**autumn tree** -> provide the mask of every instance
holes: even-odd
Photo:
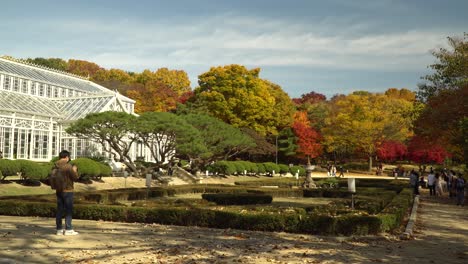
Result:
[[[377,157],[381,160],[389,162],[393,162],[397,160],[402,160],[406,157],[407,153],[407,149],[406,145],[401,142],[395,141],[390,141],[392,140],[388,141],[385,141],[378,147],[377,152]]]
[[[443,48],[433,52],[437,62],[429,66],[434,72],[424,77],[426,83],[419,85],[418,98],[426,103],[426,106],[415,123],[415,130],[418,137],[423,138],[427,144],[444,146],[445,149],[457,160],[467,159],[462,148],[464,139],[463,134],[462,120],[468,115],[468,108],[466,104],[466,99],[468,95],[468,34],[466,33],[461,37],[448,37],[449,49]]]
[[[320,131],[325,125],[325,120],[329,113],[329,102],[326,101],[326,96],[322,94],[313,91],[306,94],[304,94],[299,98],[292,99],[296,105],[297,111],[303,111],[307,112],[307,116],[312,126],[315,130]]]
[[[427,144],[441,145],[445,147],[457,160],[463,160],[464,152],[462,147],[464,139],[461,123],[463,119],[468,116],[468,108],[466,98],[468,98],[468,85],[461,89],[457,89],[440,91],[436,96],[429,98],[424,109],[415,122],[415,131],[418,136],[424,138]]]
[[[385,95],[390,98],[399,99],[405,100],[411,102],[415,102],[416,100],[416,94],[413,92],[405,88],[400,89],[396,88],[390,88],[385,91]]]
[[[305,94],[302,94],[300,98],[296,98],[292,99],[293,101],[296,105],[311,104],[315,104],[321,102],[326,101],[326,96],[322,94],[313,91]]]
[[[194,91],[195,95],[192,101],[194,107],[205,110],[209,114],[224,121],[236,127],[248,127],[253,129],[261,135],[276,134],[279,128],[290,122],[293,111],[292,102],[280,87],[269,82],[259,78],[260,69],[247,70],[244,66],[236,65],[228,65],[211,68],[208,72],[204,73],[199,76],[199,86]]]
[[[85,77],[89,76],[91,77],[95,75],[98,71],[102,69],[100,66],[95,63],[82,60],[69,59],[68,62],[68,67],[67,71],[74,74],[80,75]]]
[[[180,96],[187,92],[191,91],[190,82],[189,78],[186,72],[182,70],[170,70],[167,68],[159,68],[154,74],[155,79],[167,85],[171,89],[179,96]]]
[[[351,149],[365,153],[369,160],[369,171],[372,167],[372,161],[376,151],[385,140],[393,140],[402,142],[412,135],[411,116],[413,104],[405,100],[392,98],[381,94],[372,94],[368,92],[357,92],[346,96],[340,97],[332,101],[333,103],[326,127],[322,130],[324,138],[328,151],[334,151],[337,149]]]
[[[163,83],[157,81],[150,81],[144,84],[134,84],[127,92],[127,96],[135,100],[136,100],[135,108],[135,112],[139,113],[148,112],[166,112],[176,108],[177,102],[177,94],[169,87]]]
[[[414,136],[410,141],[408,145],[408,155],[409,159],[421,165],[424,164],[442,164],[444,160],[451,155],[440,145],[434,144],[430,144],[423,138],[418,136]]]
[[[310,126],[310,123],[305,112],[297,112],[294,117],[295,120],[292,126],[294,132],[297,138],[297,145],[298,147],[296,151],[302,155],[307,157],[308,165],[310,165],[310,158],[314,159],[320,155],[322,151],[322,146],[319,142],[321,139],[321,135]]]

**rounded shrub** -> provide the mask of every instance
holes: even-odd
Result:
[[[279,167],[279,173],[284,174],[288,173],[289,171],[289,166],[284,164],[280,164],[278,165]]]
[[[99,172],[99,177],[104,177],[113,175],[112,174],[112,168],[107,164],[101,162],[97,162],[98,167],[99,165],[100,174]]]
[[[265,164],[259,163],[255,164],[257,165],[257,173],[260,174],[264,174],[266,173],[266,169],[264,165]]]
[[[236,172],[236,168],[231,162],[225,161],[218,161],[213,164],[212,163],[212,168],[215,170],[213,171],[223,175],[231,175],[235,173]]]
[[[252,163],[247,161],[236,161],[241,164],[242,164],[242,165],[244,169],[247,173],[252,173]],[[243,175],[243,170],[242,173]]]
[[[87,158],[80,158],[76,159],[71,162],[72,164],[77,166],[78,170],[78,175],[80,176],[81,180],[88,181],[92,178],[98,177],[100,174],[100,167],[97,162]]]
[[[20,173],[21,171],[23,177],[27,179],[34,180],[42,180],[47,178],[52,169],[53,164],[49,163],[41,164],[39,163],[27,160],[17,160],[20,166]]]
[[[248,162],[249,164],[249,169],[250,173],[255,174],[259,173],[258,172],[258,168],[257,164],[252,162]]]
[[[3,177],[2,176],[2,180],[6,178],[8,176],[16,176],[19,171],[20,173],[20,164],[17,160],[0,159],[0,173]]]
[[[299,170],[299,176],[304,176],[306,175],[305,168],[301,166],[296,166],[298,165],[294,166],[293,166],[289,168],[289,170],[294,176]]]
[[[278,165],[272,162],[267,162],[263,163],[263,164],[267,173],[273,173],[273,170],[275,173],[279,173],[280,169]]]
[[[242,161],[233,161],[231,162],[230,162],[235,168],[237,175],[242,175],[246,169],[246,168],[243,163]]]

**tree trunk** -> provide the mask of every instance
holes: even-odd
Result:
[[[369,155],[369,172],[373,171],[372,170],[372,155]]]

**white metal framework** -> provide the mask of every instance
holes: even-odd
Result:
[[[10,57],[0,57],[0,155],[9,159],[26,159],[38,161],[49,161],[62,149],[66,149],[72,152],[72,158],[84,156],[101,155],[109,157],[109,153],[104,153],[102,146],[89,140],[76,138],[67,134],[64,130],[69,123],[84,117],[89,113],[109,111],[120,111],[134,114],[134,107],[135,101],[79,76],[16,60]],[[136,144],[132,146],[131,157],[135,159],[140,156],[145,157],[147,161],[151,160],[150,151],[141,144]]]

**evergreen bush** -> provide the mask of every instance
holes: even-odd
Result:
[[[244,171],[245,169],[246,171],[246,168],[243,163],[242,161],[232,161],[230,162],[229,162],[235,169],[237,175],[243,175]]]
[[[48,163],[43,164],[39,164],[39,163],[27,160],[17,160],[17,161],[20,166],[20,172],[22,173],[22,177],[33,180],[43,180],[47,178],[50,173],[52,169],[52,164]]]
[[[18,161],[14,160],[4,159],[0,159],[0,173],[2,177],[2,180],[9,176],[16,176],[18,172],[20,172],[21,169],[20,164]]]
[[[71,164],[76,165],[78,170],[78,174],[81,180],[88,181],[93,178],[95,178],[99,176],[101,172],[100,168],[99,163],[90,159],[86,158],[78,158],[72,161],[71,160]]]
[[[298,165],[290,167],[290,170],[291,174],[295,175],[295,172],[296,174],[299,170],[299,176],[305,176],[306,174],[305,168],[303,166],[299,166]]]
[[[284,174],[288,173],[289,171],[289,166],[284,164],[280,164],[278,165],[279,167],[279,173]]]
[[[263,164],[267,173],[273,173],[273,170],[275,173],[279,173],[280,169],[278,165],[272,162],[267,162],[263,163]]]

